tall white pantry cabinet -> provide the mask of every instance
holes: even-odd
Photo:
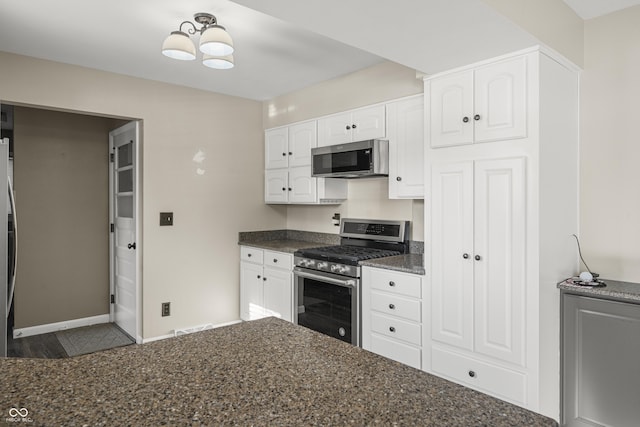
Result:
[[[424,334],[423,369],[559,420],[560,407],[559,314],[559,293],[555,284],[577,272],[577,254],[572,234],[578,233],[578,109],[579,69],[554,52],[537,47],[425,78],[425,250],[426,288],[431,290],[423,306]]]

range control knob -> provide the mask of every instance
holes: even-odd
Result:
[[[317,268],[320,269],[326,269],[328,267],[328,263],[326,262],[321,262],[317,264]]]

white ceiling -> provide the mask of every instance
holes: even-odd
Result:
[[[564,0],[581,18],[585,20],[594,18],[633,6],[640,4],[640,0]]]
[[[40,58],[258,100],[264,100],[373,65],[387,59],[429,74],[537,44],[537,40],[480,0],[396,0],[392,3],[367,0],[181,0],[0,0],[0,50]],[[213,13],[234,39],[236,68],[229,70],[212,70],[195,61],[186,62],[172,60],[161,55],[160,50],[164,38],[184,20],[190,20],[197,11]],[[565,0],[568,4],[623,3],[639,3],[631,0]]]
[[[26,0],[0,0],[0,51],[10,52],[186,86],[253,99],[262,100],[379,63],[382,59],[376,56],[310,32],[227,0]],[[236,67],[231,70],[213,70],[203,66],[199,61],[179,61],[170,59],[160,54],[162,43],[171,31],[177,30],[182,21],[191,19],[196,12],[213,13],[233,38],[236,49],[234,56]]]

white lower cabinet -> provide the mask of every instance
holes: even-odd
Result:
[[[422,277],[417,275],[369,267],[363,267],[362,274],[362,344],[364,349],[419,369],[421,368],[422,334]]]
[[[433,345],[431,353],[431,369],[432,373],[439,375],[506,400],[523,405],[526,401],[526,375],[520,372],[479,360],[474,357],[469,357],[447,349]]]
[[[241,245],[240,280],[240,316],[242,320],[254,320],[270,316],[278,317],[288,321],[292,322],[293,292],[293,258],[291,254],[261,249]]]

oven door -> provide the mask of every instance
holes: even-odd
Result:
[[[360,347],[360,330],[359,279],[342,276],[334,274],[304,269],[297,267],[294,270],[294,299],[295,303],[294,316],[294,323],[298,324]]]

